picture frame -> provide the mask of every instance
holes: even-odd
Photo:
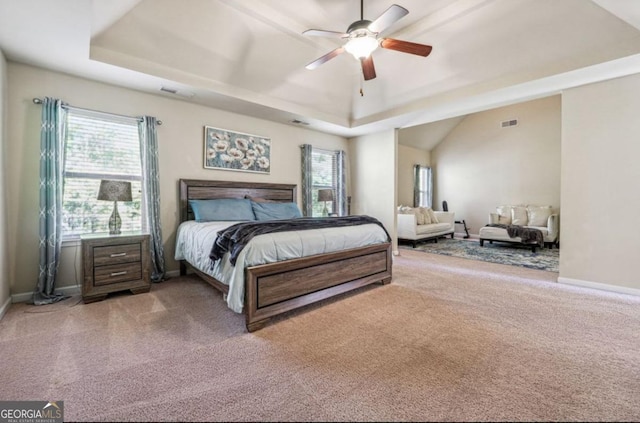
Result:
[[[208,126],[204,126],[204,168],[209,169],[239,171],[270,174],[271,160],[271,139],[267,137]]]

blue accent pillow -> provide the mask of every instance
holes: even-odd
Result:
[[[268,203],[250,202],[257,220],[259,221],[285,219],[289,219],[303,217],[297,204],[292,202],[288,203]]]
[[[251,221],[256,220],[250,200],[246,199],[212,199],[210,200],[189,200],[189,204],[193,211],[196,222],[213,221]]]

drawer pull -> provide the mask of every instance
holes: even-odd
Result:
[[[121,252],[123,253],[118,253],[110,254],[111,259],[112,258],[115,257],[120,257],[125,256],[128,254],[125,252]]]
[[[124,275],[128,272],[126,271],[121,271],[119,272],[114,272],[110,274],[111,277]]]

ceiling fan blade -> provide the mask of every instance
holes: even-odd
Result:
[[[376,74],[372,56],[370,55],[369,57],[360,59],[362,67],[362,69],[365,81],[370,80],[376,78]]]
[[[318,67],[322,64],[328,61],[337,56],[345,51],[343,47],[339,47],[312,62],[307,65],[306,64],[306,69],[312,70],[317,68]]]
[[[335,38],[344,38],[348,36],[349,35],[341,32],[314,29],[310,29],[305,31],[301,34],[309,36],[315,36]]]
[[[378,33],[382,32],[389,27],[394,23],[409,13],[409,11],[403,7],[396,4],[393,4],[375,20],[367,27],[371,32]]]
[[[385,38],[380,41],[380,45],[382,48],[394,50],[398,51],[422,56],[426,57],[430,54],[432,50],[432,46],[410,42],[395,39]]]

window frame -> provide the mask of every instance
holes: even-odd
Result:
[[[320,214],[316,214],[316,208],[324,209],[324,202],[317,201],[317,191],[320,189],[332,189],[334,193],[334,200],[331,205],[330,214],[341,215],[341,210],[342,208],[340,204],[339,185],[340,171],[338,161],[338,157],[339,151],[329,150],[312,147],[311,154],[311,159],[312,163],[311,170],[311,203],[312,217],[322,217],[323,215],[321,211]],[[332,185],[326,185],[314,184],[315,169],[313,165],[314,161],[312,157],[316,154],[327,156],[331,162]]]
[[[140,120],[137,118],[118,115],[97,111],[72,107],[66,107],[66,114],[64,124],[64,149],[65,155],[63,173],[63,188],[66,184],[67,179],[83,179],[94,180],[98,182],[104,179],[115,180],[122,180],[140,183],[140,231],[144,233],[148,230],[148,213],[146,201],[146,197],[143,193],[145,188],[144,173],[140,148],[141,144],[139,125]],[[140,166],[140,174],[113,173],[106,173],[102,171],[91,172],[87,171],[67,170],[67,150],[69,138],[69,120],[71,116],[81,117],[83,119],[91,119],[102,123],[124,125],[135,126],[135,135],[137,142],[137,151],[139,152]],[[66,245],[77,245],[83,236],[94,234],[99,235],[108,233],[109,231],[72,233],[65,231],[65,224],[62,225],[61,236],[62,242]],[[65,198],[63,197],[62,203],[63,213],[63,217],[67,214],[65,210]],[[136,227],[135,232],[139,231]]]
[[[414,173],[417,180],[414,183],[416,184],[415,193],[416,197],[414,203],[414,207],[424,207],[431,208],[433,199],[432,197],[433,193],[432,182],[432,171],[431,167],[427,166],[415,165],[415,169]]]

